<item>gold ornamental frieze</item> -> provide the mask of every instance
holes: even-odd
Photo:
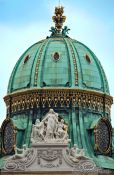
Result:
[[[58,89],[54,88],[56,89],[35,89],[23,91],[19,91],[14,93],[12,93],[4,97],[5,102],[7,107],[7,114],[19,111],[21,111],[29,109],[38,108],[42,106],[43,108],[48,107],[68,107],[66,108],[73,107],[81,107],[92,110],[102,112],[105,110],[105,112],[110,113],[110,109],[113,102],[113,100],[111,96],[101,93],[95,91],[91,91],[74,89]]]

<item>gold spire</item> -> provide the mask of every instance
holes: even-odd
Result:
[[[60,6],[56,7],[55,8],[55,16],[52,17],[53,21],[54,23],[55,21],[55,27],[59,33],[61,31],[64,21],[65,23],[66,17],[67,16],[63,16],[64,11],[64,7]]]

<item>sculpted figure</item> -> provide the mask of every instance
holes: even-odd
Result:
[[[40,121],[38,118],[35,123],[35,125],[33,125],[31,137],[32,144],[33,143],[44,140],[44,134],[43,136],[44,128],[44,124],[41,122]]]
[[[86,155],[85,154],[83,149],[81,149],[77,148],[77,145],[73,145],[75,146],[71,148],[69,152],[69,157],[73,162],[78,163],[82,157],[84,158],[88,158],[84,156]]]
[[[70,29],[66,26],[65,25],[62,31],[62,35],[64,36],[67,36],[68,32]]]
[[[22,149],[16,147],[15,154],[8,159],[7,158],[8,162],[11,158],[13,160],[26,158],[26,157],[29,153],[30,149],[28,148],[26,144],[24,144]],[[22,153],[17,153],[20,152]]]
[[[58,114],[53,111],[53,109],[50,109],[50,110],[46,117],[43,121],[45,121],[47,125],[46,134],[45,138],[46,140],[50,139],[54,139],[54,136],[56,129],[58,121]]]
[[[52,29],[48,30],[52,33],[51,36],[53,36],[57,33],[57,29],[53,27],[50,28]]]
[[[61,120],[58,124],[58,133],[60,133],[60,134],[64,132],[64,120],[62,118]]]
[[[66,129],[65,131],[65,126],[64,121],[62,118],[61,121],[58,123],[57,128],[56,136],[58,139],[62,139],[63,140],[68,139],[68,134]]]
[[[78,163],[79,161],[77,158],[77,150],[76,146],[75,146],[71,148],[70,153],[70,158],[73,162]]]

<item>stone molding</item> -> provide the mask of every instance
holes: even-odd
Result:
[[[79,160],[77,163],[73,162],[72,159],[69,158],[68,149],[68,144],[63,144],[45,143],[43,144],[32,144],[32,145],[31,149],[30,147],[28,153],[25,158],[19,159],[14,159],[14,157],[13,156],[7,159],[3,169],[2,168],[2,172],[26,172],[39,172],[41,173],[46,172],[44,173],[51,172],[60,172],[62,173],[66,171],[66,172],[79,173],[81,172],[84,173],[88,172],[91,173],[96,171],[97,173],[97,168],[95,164],[92,159],[83,156],[78,158]],[[89,166],[89,170],[88,168]]]

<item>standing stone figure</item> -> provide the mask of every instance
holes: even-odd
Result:
[[[46,119],[45,117],[45,122],[47,118],[48,119],[47,122],[47,126],[46,135],[45,139],[47,140],[50,139],[54,139],[54,135],[57,127],[58,119],[58,114],[53,111],[53,109],[50,109],[49,114],[48,112]]]

